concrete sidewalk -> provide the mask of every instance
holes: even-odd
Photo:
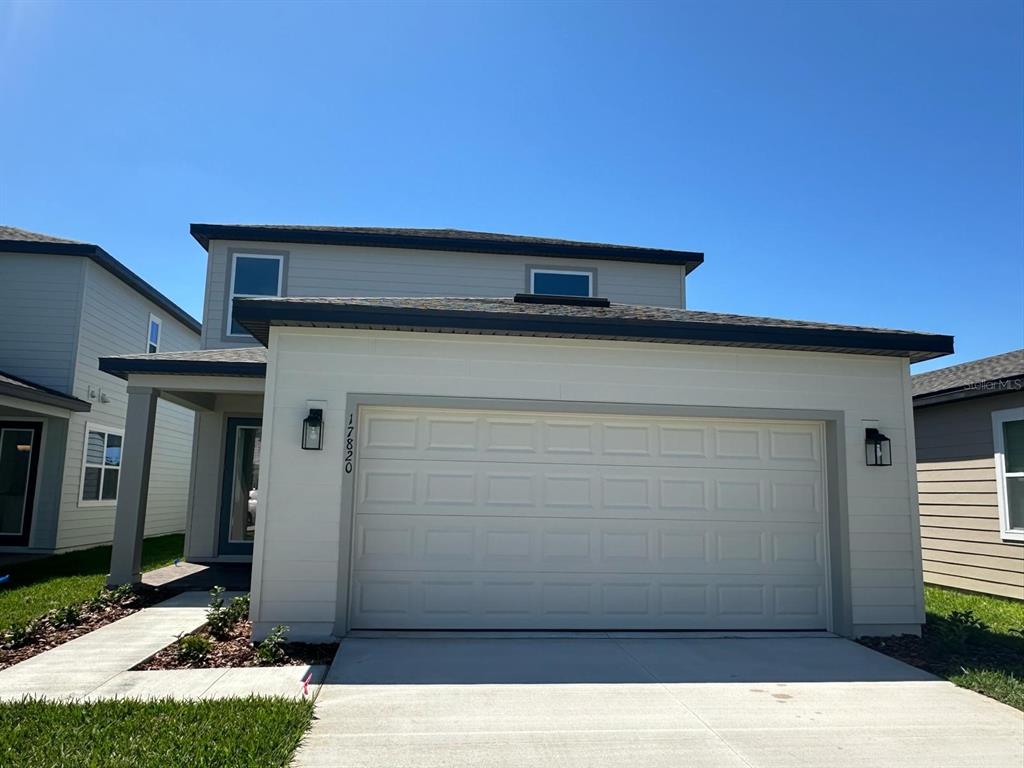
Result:
[[[948,683],[842,638],[778,639],[350,639],[343,643],[317,699],[316,719],[293,763],[294,768],[401,766],[405,768],[536,768],[823,768],[1020,768],[1024,761],[1024,713]]]
[[[312,670],[314,685],[322,680],[326,667],[281,667],[147,671],[128,671],[176,640],[180,634],[192,632],[204,624],[209,595],[204,592],[186,592],[121,619],[8,668],[0,671],[0,700],[18,700],[26,696],[53,699],[93,699],[123,697],[148,698],[220,698],[232,696],[263,695],[302,696],[301,680]],[[229,599],[234,593],[226,593],[224,598]]]

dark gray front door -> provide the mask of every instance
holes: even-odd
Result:
[[[227,422],[220,524],[219,553],[225,555],[252,555],[258,507],[258,481],[261,446],[261,418],[229,418]]]
[[[0,421],[0,545],[15,546],[26,546],[29,542],[40,447],[42,426],[36,422]]]

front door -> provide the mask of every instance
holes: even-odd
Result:
[[[0,421],[0,546],[26,546],[29,542],[30,531],[42,428],[39,422]]]
[[[219,544],[219,555],[252,555],[256,520],[259,513],[258,504],[258,481],[261,447],[261,418],[229,418],[227,421]]]

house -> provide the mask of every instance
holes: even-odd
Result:
[[[917,437],[917,475],[920,506],[924,578],[930,583],[1024,600],[1024,350],[1018,350],[922,374],[912,377],[914,413]]]
[[[321,639],[355,630],[437,629],[550,630],[829,630],[845,635],[917,632],[924,619],[909,364],[952,352],[949,336],[686,310],[686,283],[704,259],[701,253],[459,231],[193,224],[191,233],[209,255],[201,351],[124,355],[101,359],[101,370],[125,378],[130,389],[124,468],[110,583],[138,579],[137,531],[148,518],[145,500],[154,409],[162,398],[195,410],[196,434],[186,547],[190,560],[252,560],[252,615],[256,637],[283,622],[296,638]]]
[[[199,347],[200,323],[98,246],[0,226],[0,553],[49,553],[111,542],[121,476],[121,449],[128,396],[125,381],[97,369],[100,356],[128,353],[153,354]],[[184,530],[193,426],[193,412],[164,400],[156,410],[146,536]]]

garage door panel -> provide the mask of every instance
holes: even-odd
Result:
[[[357,500],[362,512],[376,514],[464,515],[590,517],[697,520],[711,519],[744,521],[819,522],[822,518],[822,489],[820,472],[781,470],[751,470],[663,467],[598,467],[579,464],[554,466],[538,463],[505,464],[486,462],[408,461],[389,459],[364,459],[359,462]]]
[[[466,570],[493,572],[539,571],[573,573],[674,573],[678,572],[738,574],[773,573],[807,573],[814,579],[824,572],[824,542],[819,526],[801,523],[774,524],[772,532],[753,530],[748,524],[724,521],[703,522],[520,518],[492,518],[359,515],[356,521],[354,568],[367,571],[421,568],[443,572]]]
[[[612,574],[597,580],[586,576],[559,574],[534,574],[530,577],[493,574],[464,573],[441,576],[429,571],[363,574],[356,572],[353,584],[353,625],[369,629],[398,629],[413,626],[426,629],[528,629],[540,626],[550,629],[704,629],[710,626],[720,629],[756,629],[780,622],[793,629],[819,629],[824,608],[824,588],[785,576],[753,579],[745,575],[711,583],[698,577],[642,577]]]
[[[411,409],[389,409],[373,408],[361,415],[358,440],[360,457],[468,461],[571,463],[746,468],[817,469],[821,456],[820,430],[814,424],[686,419],[659,419],[583,414],[542,414],[528,417],[514,412],[423,411],[410,415]]]
[[[360,410],[357,460],[350,616],[353,628],[391,629],[820,629],[826,627],[826,567],[821,430],[819,424],[742,420],[680,419],[569,413],[541,413],[372,407]]]

